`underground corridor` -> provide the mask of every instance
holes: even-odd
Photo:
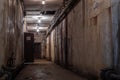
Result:
[[[120,80],[120,35],[120,0],[0,0],[0,80]]]

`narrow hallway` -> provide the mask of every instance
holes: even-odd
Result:
[[[38,62],[36,62],[32,64],[26,65],[24,68],[19,74],[16,78],[15,80],[88,80],[83,78],[82,78],[74,73],[68,70],[64,69],[57,65],[52,63],[53,62],[51,62],[44,60],[40,60],[39,64]]]
[[[120,80],[120,0],[0,0],[0,80],[57,80]]]

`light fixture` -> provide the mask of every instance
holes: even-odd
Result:
[[[41,23],[41,20],[39,18],[38,23]]]
[[[37,32],[39,32],[39,29],[37,29]]]
[[[42,4],[44,5],[46,3],[45,0],[42,0]]]
[[[49,28],[47,27],[39,27],[39,30],[47,30]]]
[[[39,32],[40,30],[38,24],[36,24],[36,31]]]

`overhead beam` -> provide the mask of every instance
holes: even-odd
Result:
[[[26,15],[40,15],[42,13],[44,15],[54,15],[56,11],[55,10],[51,11],[46,11],[34,10],[29,10],[25,11],[26,13]],[[29,12],[30,12],[30,13],[29,14]],[[32,12],[33,12],[33,13],[32,14]],[[36,13],[35,14],[35,12],[36,12]]]
[[[40,12],[42,10],[23,10],[26,11],[31,11],[33,12],[36,11],[34,12],[39,11]]]

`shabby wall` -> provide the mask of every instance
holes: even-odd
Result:
[[[1,54],[0,59],[0,69],[3,65],[5,67],[9,65],[10,61],[9,63],[11,56],[14,59],[13,62],[15,66],[20,66],[23,62],[24,61],[23,56],[23,9],[22,4],[20,0],[0,0],[0,18],[1,16],[0,21],[0,56]]]
[[[76,6],[75,8],[71,10],[71,11],[67,16],[60,24],[56,26],[54,36],[55,40],[54,41],[54,46],[48,46],[50,41],[49,42],[49,38],[53,33],[50,34],[47,39],[48,40],[47,47],[48,45],[47,50],[50,49],[52,49],[47,52],[49,53],[47,54],[51,54],[55,52],[55,61],[56,63],[68,68],[81,74],[84,75],[96,78],[96,79],[100,77],[100,75],[101,69],[108,68],[106,67],[111,67],[115,65],[114,63],[118,64],[115,60],[116,56],[113,56],[116,54],[117,56],[118,50],[118,26],[119,22],[118,21],[118,16],[119,10],[118,6],[119,4],[119,0],[81,0]],[[49,51],[53,50],[55,50],[50,53],[49,52]]]

